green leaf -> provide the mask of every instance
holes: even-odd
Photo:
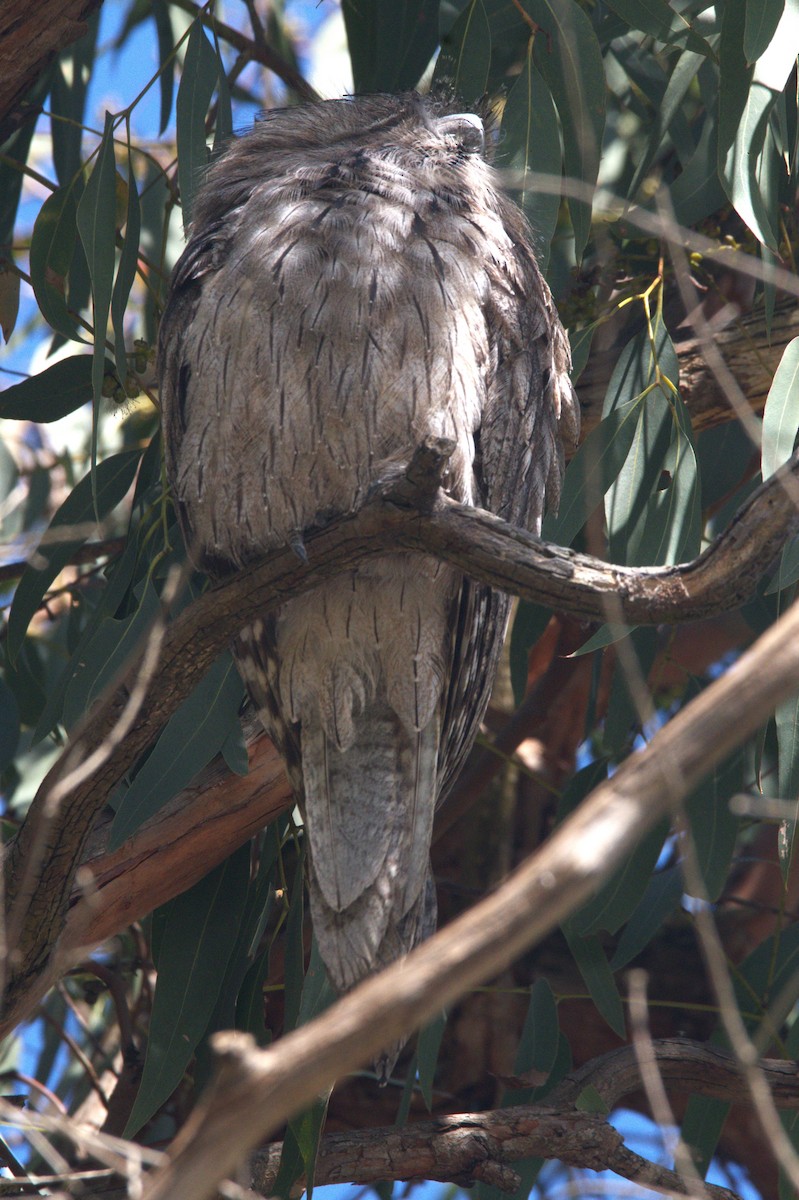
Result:
[[[267,948],[250,968],[240,989],[236,1006],[236,1028],[252,1034],[259,1046],[264,1047],[270,1044],[272,1039],[271,1031],[266,1026],[264,1016],[264,981],[268,978],[270,956]]]
[[[589,1085],[581,1091],[575,1101],[575,1108],[583,1112],[595,1115],[609,1116],[609,1110],[606,1102],[598,1091],[594,1085]]]
[[[683,46],[704,57],[710,57],[712,52],[706,40],[692,26],[687,18],[681,12],[676,12],[666,0],[607,0],[608,7],[622,17],[631,28],[641,31],[669,45]]]
[[[418,1035],[417,1048],[417,1062],[419,1087],[428,1112],[432,1112],[433,1102],[433,1086],[440,1047],[447,1021],[446,1014],[442,1014],[423,1028]]]
[[[0,160],[0,245],[11,246],[14,240],[14,228],[24,176],[24,165],[27,161],[37,121],[30,119],[25,121],[0,144],[4,161]],[[33,113],[44,101],[50,87],[52,68],[45,69],[26,97]]]
[[[542,271],[546,270],[549,258],[550,242],[556,227],[560,201],[560,185],[562,157],[557,115],[550,91],[539,73],[532,65],[532,40],[522,70],[508,94],[502,118],[503,141],[497,166],[524,175],[529,171],[550,177],[551,190],[547,191],[532,182],[523,183],[516,196],[534,232],[537,257]]]
[[[726,885],[741,821],[730,810],[729,802],[732,796],[743,789],[744,763],[742,754],[738,753],[711,771],[686,801],[686,811],[708,899],[714,903]]]
[[[330,1092],[328,1091],[322,1098],[289,1123],[284,1141],[279,1170],[274,1185],[275,1195],[288,1197],[293,1184],[304,1173],[306,1177],[306,1189],[308,1200],[312,1195],[316,1160]],[[315,939],[313,940],[308,970],[305,977],[299,1009],[298,1026],[306,1024],[326,1009],[336,998],[328,979]]]
[[[786,347],[770,387],[763,414],[762,443],[762,475],[764,482],[792,456],[799,426],[799,336],[791,340]]]
[[[226,650],[215,662],[203,679],[170,719],[152,751],[119,802],[109,838],[109,850],[115,850],[170,799],[189,783],[217,753],[238,720],[238,713],[243,696],[243,686],[230,654]]]
[[[570,922],[565,922],[562,927],[571,952],[596,1008],[614,1032],[624,1039],[626,1035],[624,1013],[621,998],[604,950],[598,937],[594,935],[584,938],[576,934],[571,927]]]
[[[752,63],[758,60],[772,41],[785,6],[785,0],[746,0],[746,7],[743,40],[744,56],[747,62]]]
[[[0,393],[0,418],[14,420],[25,420],[41,423],[56,421],[92,401],[92,357],[85,353],[60,360],[36,375],[6,389]],[[113,364],[106,359],[106,370],[113,371]]]
[[[99,9],[88,16],[86,32],[78,41],[66,46],[61,52],[54,73],[49,105],[53,161],[59,183],[64,187],[69,187],[82,168],[82,142],[86,97],[95,64],[96,45],[99,26]]]
[[[696,150],[671,188],[671,199],[677,221],[687,226],[693,225],[706,218],[726,204],[727,198],[719,178],[718,167],[718,139],[715,115],[710,114],[705,120]]]
[[[234,942],[230,930],[236,928],[246,901],[249,872],[249,847],[245,846],[169,905],[158,958],[158,976],[150,1021],[149,1036],[141,1084],[123,1135],[131,1138],[169,1097],[180,1082],[210,1019]]]
[[[666,383],[676,384],[680,369],[674,349],[663,323],[656,321],[653,348],[646,330],[637,335],[623,352],[624,369],[615,371],[606,404],[632,405],[640,400],[637,424],[628,457],[604,499],[611,560],[637,566],[682,561],[698,552],[700,535],[700,497],[698,473],[689,417],[679,396]],[[618,373],[618,385],[615,395],[612,390]]]
[[[123,552],[110,569],[108,581],[101,598],[87,621],[80,638],[73,650],[70,658],[55,681],[48,689],[47,702],[32,735],[33,745],[44,737],[60,722],[68,727],[84,713],[87,707],[86,694],[80,683],[80,673],[86,662],[87,654],[95,655],[95,651],[88,649],[98,631],[103,619],[108,618],[117,611],[128,591],[134,572],[138,555],[138,549],[135,539],[130,537]],[[81,694],[70,720],[66,713],[66,699],[71,687],[76,687]],[[115,623],[112,642],[108,649],[108,657],[117,651],[118,635],[125,623]],[[124,659],[120,658],[116,667],[121,666]]]
[[[588,517],[602,502],[603,497],[618,475],[628,456],[636,432],[638,399],[631,403],[615,409],[588,435],[569,465],[565,474],[558,515],[548,514],[543,521],[542,538],[568,547],[585,523]]]
[[[171,23],[170,7],[166,0],[152,0],[151,9],[157,32],[159,61],[161,65],[159,73],[160,99],[159,137],[162,136],[169,122],[173,100],[175,67],[174,50],[174,36]]]
[[[552,616],[551,610],[527,601],[520,601],[513,622],[509,652],[511,676],[515,705],[520,705],[524,697],[527,685],[529,660],[529,651],[544,633]]]
[[[596,895],[570,918],[570,924],[576,934],[584,937],[602,930],[614,935],[637,908],[646,892],[668,831],[668,822],[662,822],[641,840],[622,866],[600,890]]]
[[[105,342],[111,304],[116,254],[116,172],[113,137],[114,127],[112,114],[107,111],[102,142],[89,180],[78,204],[76,216],[78,230],[87,260],[92,292],[94,337],[92,379],[94,402],[91,455],[93,493],[97,488],[96,471],[98,421],[105,365]]]
[[[81,340],[76,332],[76,321],[69,311],[66,298],[68,277],[77,235],[75,189],[70,186],[57,189],[45,201],[35,221],[31,239],[30,256],[31,283],[40,311],[51,328],[71,340]]]
[[[223,59],[221,53],[218,41],[215,35],[214,49],[216,58],[217,78],[217,103],[213,145],[213,154],[219,154],[233,137],[232,101]]]
[[[442,38],[441,47],[433,78],[434,84],[440,83],[450,87],[468,103],[473,103],[485,95],[491,66],[492,35],[483,0],[470,0],[447,35]]]
[[[656,873],[652,878],[636,910],[632,913],[618,942],[610,965],[614,972],[621,970],[650,944],[652,940],[661,930],[666,920],[680,904],[683,891],[682,873],[678,866]]]
[[[557,1056],[559,1040],[559,1026],[557,1004],[548,981],[540,976],[531,988],[528,1008],[514,1062],[514,1074],[520,1076],[536,1071],[547,1077],[544,1083],[529,1088],[507,1089],[503,1094],[501,1107],[535,1103],[555,1085],[551,1077]]]
[[[159,608],[159,598],[151,582],[145,589],[140,604],[134,613],[122,619],[114,619],[107,617],[98,624],[90,621],[91,635],[81,639],[71,663],[72,671],[65,684],[62,720],[68,730],[96,703],[104,690],[127,664],[140,655],[142,647]]]
[[[95,509],[92,498],[92,482],[90,473],[80,481],[56,512],[36,552],[35,567],[32,563],[26,568],[17,588],[9,616],[7,646],[12,661],[17,655],[29,623],[51,583],[70,560],[75,550],[96,532]],[[101,520],[122,500],[132,483],[141,455],[139,450],[114,455],[97,466],[97,511]]]
[[[566,175],[591,190],[596,184],[604,129],[606,84],[601,50],[590,21],[575,0],[525,0],[524,7],[541,29],[535,38],[534,61],[549,87],[558,109],[563,136]],[[592,206],[590,200],[569,198],[569,206],[575,238],[575,253],[579,262],[589,236]]]
[[[799,538],[794,536],[783,549],[779,566],[772,579],[765,591],[764,595],[768,596],[787,588],[799,579]]]
[[[353,70],[354,92],[399,92],[413,88],[426,70],[435,52],[438,41],[438,23],[439,5],[437,0],[404,0],[403,4],[392,0],[343,0],[342,9]]]
[[[194,196],[208,166],[209,156],[206,141],[205,122],[217,77],[217,58],[200,21],[196,20],[189,36],[176,103],[176,136],[178,156],[178,176],[183,214],[184,229],[188,230],[191,223]]]
[[[743,47],[746,0],[727,0],[724,10],[720,48],[720,66],[718,134],[719,175],[731,203],[754,234],[765,245],[777,252],[777,241],[774,229],[776,213],[767,212],[757,177],[760,158],[763,151],[770,113],[779,93],[766,78],[773,79],[776,73],[769,67],[761,74],[746,63]]]
[[[777,795],[786,800],[795,800],[799,795],[799,698],[792,697],[778,706],[775,713],[778,753],[778,772]],[[796,800],[793,819],[786,822],[779,841],[780,864],[784,880],[787,880],[796,851],[796,833],[799,820],[799,800]]]
[[[701,55],[690,50],[686,50],[680,56],[673,69],[661,101],[651,115],[651,125],[646,147],[640,157],[627,193],[629,199],[634,199],[643,180],[656,157],[666,134],[680,112],[684,99],[696,77],[696,73],[702,61]]]
[[[115,355],[117,374],[120,382],[124,387],[128,373],[128,363],[125,346],[125,317],[127,305],[137,268],[141,230],[141,213],[132,160],[130,141],[128,147],[127,197],[125,234],[112,295],[111,312],[115,338]]]
[[[4,771],[13,760],[18,747],[20,732],[20,711],[15,695],[4,679],[0,678],[0,772]]]

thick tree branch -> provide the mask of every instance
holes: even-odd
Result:
[[[799,688],[799,605],[794,605],[741,659],[658,732],[645,750],[628,758],[613,777],[600,786],[500,888],[404,959],[366,982],[318,1018],[266,1050],[256,1050],[251,1038],[229,1034],[216,1037],[220,1062],[215,1082],[172,1146],[170,1164],[158,1170],[144,1193],[146,1200],[203,1200],[252,1148],[342,1075],[365,1064],[386,1045],[415,1029],[472,988],[491,979],[578,908],[617,869],[648,830],[672,812],[708,771],[754,733],[775,707]]]
[[[181,702],[195,688],[231,637],[248,621],[335,574],[393,548],[433,552],[482,581],[587,619],[603,619],[610,599],[613,613],[634,624],[689,620],[736,607],[748,597],[796,524],[795,486],[799,471],[799,455],[751,497],[730,525],[696,561],[678,567],[625,569],[545,543],[488,513],[458,505],[437,493],[437,484],[449,453],[449,444],[435,442],[418,450],[406,473],[397,470],[360,511],[306,535],[307,564],[288,549],[211,590],[184,611],[164,635],[155,627],[149,638],[161,640],[157,683],[147,690],[136,720],[121,738],[118,725],[129,708],[129,688],[142,690],[140,653],[127,671],[123,686],[114,687],[76,730],[72,743],[45,778],[11,850],[8,894],[10,903],[8,928],[19,937],[12,938],[3,1028],[7,1031],[26,1013],[43,980],[52,978],[51,953],[62,931],[73,880],[90,831],[114,784],[136,761]],[[106,744],[109,748],[93,773],[73,784],[77,767]]]
[[[517,1106],[489,1112],[452,1115],[403,1126],[327,1135],[321,1141],[315,1169],[316,1185],[346,1182],[365,1186],[383,1180],[433,1179],[464,1184],[493,1174],[500,1187],[514,1184],[512,1169],[504,1182],[501,1172],[526,1157],[557,1157],[563,1162],[596,1170],[611,1169],[629,1179],[680,1194],[685,1189],[677,1175],[628,1152],[618,1133],[601,1118],[576,1111],[573,1104],[588,1085],[603,1099],[609,1111],[625,1097],[641,1089],[641,1077],[634,1049],[627,1045],[593,1060],[569,1075],[541,1106]],[[671,1090],[745,1104],[750,1100],[732,1054],[715,1047],[677,1038],[654,1042],[658,1071]],[[799,1076],[793,1061],[765,1060],[760,1064],[779,1108],[799,1109]],[[265,1195],[272,1195],[283,1145],[278,1143],[255,1152],[251,1164],[251,1185]],[[709,1197],[731,1197],[728,1189],[707,1187]],[[301,1177],[292,1189],[299,1196],[305,1185]]]

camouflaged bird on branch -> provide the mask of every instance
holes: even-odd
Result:
[[[569,345],[535,259],[532,232],[485,159],[483,121],[443,100],[406,94],[329,101],[270,113],[214,163],[197,198],[189,243],[176,268],[161,330],[160,365],[168,471],[187,543],[200,564],[217,579],[287,543],[301,549],[303,530],[329,516],[357,509],[371,485],[429,435],[454,440],[447,490],[457,501],[480,506],[537,533],[546,504],[557,505],[563,469],[562,440],[576,441],[580,416],[569,377]],[[282,754],[308,830],[310,907],[320,950],[334,987],[341,992],[408,951],[435,928],[436,906],[429,851],[434,813],[473,743],[489,698],[508,617],[509,599],[429,555],[393,552],[323,583],[242,630],[234,655],[267,731]]]

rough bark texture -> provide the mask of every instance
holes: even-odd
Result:
[[[4,129],[5,118],[14,119],[14,110],[59,51],[79,39],[86,31],[86,20],[100,5],[103,0],[62,0],[58,3],[48,0],[5,0],[0,11],[0,132]]]

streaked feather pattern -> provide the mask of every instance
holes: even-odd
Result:
[[[569,346],[536,263],[529,229],[482,156],[482,124],[447,101],[408,94],[331,101],[269,114],[215,163],[197,200],[190,241],[176,269],[162,325],[159,359],[169,475],[188,544],[213,576],[220,576],[293,540],[315,522],[355,509],[388,463],[408,456],[427,433],[454,439],[450,493],[536,531],[546,504],[558,501],[563,463],[561,439],[576,439],[579,414],[569,378]],[[428,864],[433,813],[471,746],[489,697],[507,619],[508,600],[427,555],[394,553],[326,582],[240,633],[234,651],[251,694],[282,755],[305,816],[310,844],[309,884],[315,931],[332,981],[341,992],[413,947],[435,925],[435,894]]]

